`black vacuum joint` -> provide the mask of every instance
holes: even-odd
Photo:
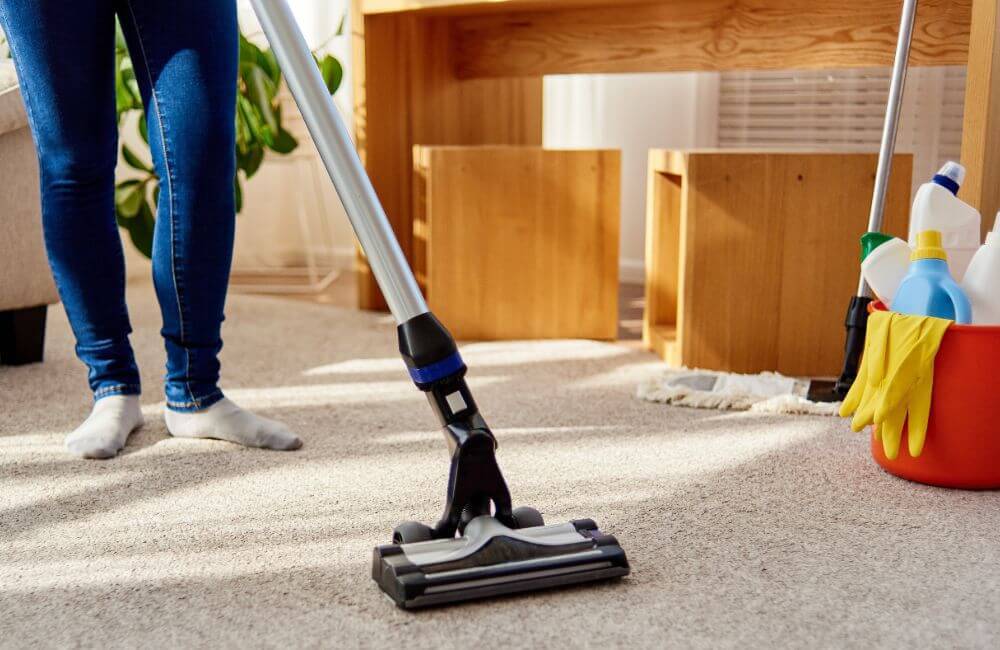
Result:
[[[409,370],[428,368],[458,353],[458,349],[452,336],[440,321],[431,313],[427,312],[398,325],[397,329],[400,353]]]

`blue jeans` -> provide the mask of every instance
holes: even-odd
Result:
[[[163,318],[162,334],[167,354],[165,387],[167,406],[178,411],[202,410],[223,397],[218,387],[221,329],[234,237],[235,108],[238,61],[238,29],[235,0],[0,0],[0,18],[14,57],[39,158],[44,237],[50,264],[77,343],[76,353],[89,369],[89,382],[96,399],[111,394],[139,394],[140,378],[128,337],[131,330],[125,299],[125,269],[123,251],[114,213],[114,187],[118,145],[113,69],[115,16],[121,20],[146,110],[153,162],[161,181],[152,255],[153,279]]]

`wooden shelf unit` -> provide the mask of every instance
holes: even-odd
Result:
[[[474,340],[560,338],[614,339],[617,333],[620,208],[620,152],[608,150],[547,151],[539,147],[414,147],[413,212],[414,267],[431,309],[457,338]]]
[[[649,157],[646,254],[646,304],[643,332],[644,344],[673,365],[739,372],[777,371],[791,376],[829,376],[839,373],[844,339],[844,318],[848,300],[856,290],[859,268],[860,237],[866,229],[877,157],[872,154],[652,150]],[[885,221],[888,232],[905,238],[911,182],[912,155],[894,157]]]

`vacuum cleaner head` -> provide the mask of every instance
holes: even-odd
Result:
[[[469,521],[462,537],[385,545],[375,548],[373,560],[373,578],[387,595],[401,608],[409,609],[620,577],[629,574],[629,565],[624,551],[613,536],[602,533],[591,519],[577,520],[564,524],[511,529],[492,516],[483,515]]]

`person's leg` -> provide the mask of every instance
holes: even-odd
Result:
[[[139,407],[140,380],[128,338],[131,330],[125,302],[125,269],[122,248],[113,210],[114,172],[117,159],[117,130],[113,73],[114,55],[114,14],[111,0],[69,3],[58,0],[0,0],[0,18],[15,61],[39,158],[44,239],[51,268],[76,340],[76,353],[89,368],[89,383],[97,402],[87,423],[67,438],[67,447],[80,456],[102,458],[113,456],[123,447],[128,434],[142,422]]]
[[[251,446],[285,449],[297,448],[302,442],[279,423],[257,417],[226,400],[218,386],[222,320],[231,264],[234,233],[235,115],[238,60],[238,27],[235,0],[115,0],[145,103],[153,158],[161,183],[153,250],[153,275],[164,323],[162,331],[167,352],[166,396],[168,429],[174,436],[219,438]]]

